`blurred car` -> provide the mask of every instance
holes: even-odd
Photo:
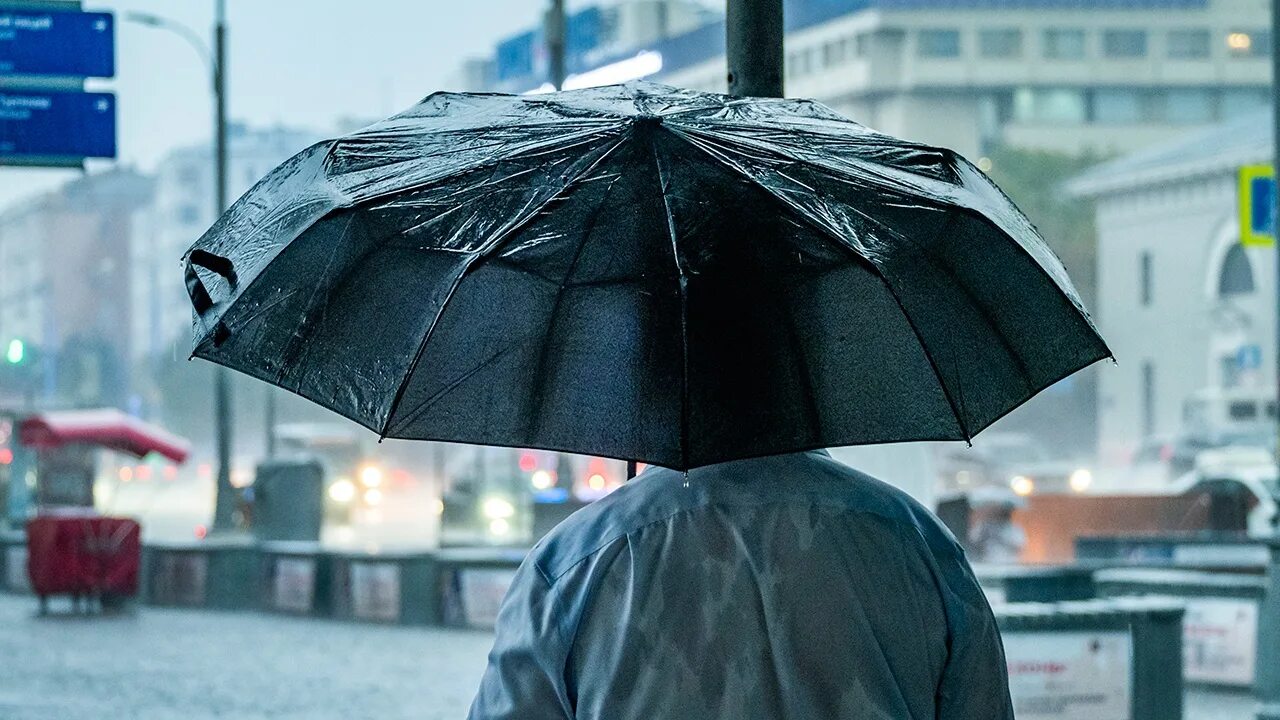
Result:
[[[1176,435],[1153,436],[1143,441],[1135,451],[1129,464],[1128,475],[1135,484],[1151,485],[1174,482],[1195,471],[1199,459],[1205,452],[1229,449],[1246,451],[1257,450],[1274,457],[1276,449],[1276,432],[1271,424],[1236,425],[1217,432],[1187,432]]]
[[[944,457],[942,475],[945,490],[958,491],[987,486],[1007,487],[1019,496],[1027,496],[1036,493],[1084,493],[1092,486],[1093,473],[1087,465],[1067,459],[1053,457],[1042,445],[1029,435],[1009,433],[984,435],[970,448],[953,450]]]

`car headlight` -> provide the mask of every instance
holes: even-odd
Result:
[[[339,478],[328,487],[328,496],[334,501],[340,503],[349,503],[354,499],[356,492],[355,484],[346,478]]]
[[[1014,493],[1020,496],[1027,496],[1033,493],[1036,486],[1032,478],[1022,475],[1011,477],[1010,486]]]
[[[483,502],[482,507],[482,511],[485,516],[492,520],[510,518],[515,514],[515,509],[511,502],[501,497],[490,497]]]
[[[1092,472],[1086,468],[1081,468],[1074,471],[1069,478],[1069,486],[1074,492],[1081,493],[1085,492],[1091,485],[1093,478]]]

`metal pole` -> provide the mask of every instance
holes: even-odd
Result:
[[[741,97],[783,97],[784,51],[783,47],[784,17],[782,0],[727,0],[726,17],[726,48],[728,75],[728,91],[730,95]]]
[[[548,81],[558,90],[562,89],[567,72],[566,67],[566,43],[567,25],[564,0],[552,0],[544,21],[544,31],[548,53],[549,73]]]
[[[1255,688],[1255,697],[1258,702],[1257,720],[1280,720],[1280,534],[1273,533],[1267,544],[1270,558],[1266,572],[1267,581],[1265,594],[1259,608]],[[1272,155],[1273,169],[1280,169],[1280,33],[1280,0],[1271,2],[1273,148]],[[1276,307],[1276,371],[1271,379],[1277,384],[1277,399],[1280,400],[1280,224],[1280,216],[1280,178],[1275,182],[1276,204],[1273,208],[1272,228],[1277,240],[1273,253],[1276,265],[1276,292],[1273,302]]]
[[[232,408],[229,371],[220,365],[214,369],[214,383],[215,427],[217,459],[215,512],[212,524],[213,530],[229,530],[233,528],[234,490],[231,484]],[[220,216],[227,206],[227,181],[226,112],[226,43],[225,0],[215,0],[213,87],[215,110],[215,130],[214,137],[215,159],[214,201],[215,217]]]
[[[264,419],[265,431],[265,455],[268,460],[274,459],[276,452],[277,439],[276,435],[277,413],[276,393],[274,387],[268,386],[264,389],[265,395]]]

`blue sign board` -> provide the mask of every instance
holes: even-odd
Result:
[[[1240,242],[1247,247],[1269,247],[1274,244],[1275,234],[1275,206],[1276,202],[1275,173],[1270,165],[1248,165],[1240,168],[1238,175],[1238,214],[1240,226]]]
[[[55,92],[0,89],[0,160],[20,160],[26,157],[81,157],[114,158],[116,154],[116,103],[114,94],[87,92]]]
[[[1237,350],[1236,360],[1237,367],[1241,370],[1255,370],[1261,368],[1262,358],[1261,346],[1254,344],[1240,346]]]
[[[102,12],[48,11],[0,6],[0,75],[36,75],[114,77],[115,71],[113,15]]]

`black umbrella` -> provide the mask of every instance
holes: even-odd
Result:
[[[387,436],[549,449],[633,459],[680,469],[731,459],[820,447],[893,441],[967,439],[1042,389],[1108,354],[1061,265],[1020,212],[985,176],[956,153],[880,135],[812,101],[733,98],[642,83],[536,96],[437,93],[400,115],[347,136],[316,144],[275,170],[236,203],[186,254],[187,285],[197,312],[195,354],[291,390]]]

